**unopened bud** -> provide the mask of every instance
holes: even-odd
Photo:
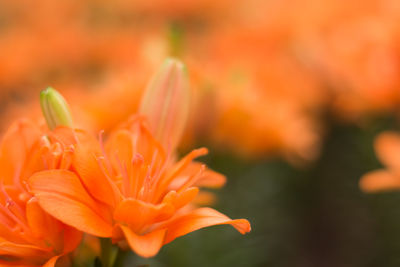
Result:
[[[163,64],[156,74],[152,78],[143,95],[140,107],[140,113],[147,116],[151,129],[156,138],[167,148],[174,149],[178,144],[183,133],[188,117],[190,105],[190,91],[187,71],[185,66],[180,60],[168,58]]]
[[[51,131],[58,126],[72,126],[72,118],[69,110],[68,105],[63,97],[59,92],[49,86],[48,88],[40,92],[40,101],[42,112],[46,120],[48,126]]]

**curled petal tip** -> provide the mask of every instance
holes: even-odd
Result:
[[[152,131],[155,136],[161,143],[167,147],[175,148],[179,142],[185,126],[189,112],[189,108],[190,92],[187,71],[185,65],[177,59],[171,58],[167,58],[156,74],[152,78],[143,95],[139,112],[147,117]]]
[[[359,183],[361,190],[366,193],[375,193],[380,192],[395,191],[400,189],[400,177],[397,175],[385,170],[377,170],[366,174],[362,177]]]
[[[249,221],[245,219],[238,219],[233,221],[236,222],[233,224],[236,229],[242,234],[246,234],[250,232],[251,232],[251,225]]]
[[[378,159],[386,166],[391,169],[400,170],[400,134],[393,132],[387,131],[382,133],[376,138],[374,142],[374,146]]]
[[[57,91],[51,87],[49,87],[40,92],[40,103],[42,111],[47,123],[48,127],[52,130],[58,126],[62,125],[63,126],[72,126],[72,118],[67,103],[61,94]]]

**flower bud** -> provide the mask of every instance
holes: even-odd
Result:
[[[59,92],[50,87],[40,92],[40,103],[43,114],[46,120],[48,126],[51,131],[58,126],[62,125],[65,126],[72,126],[72,118],[69,110],[68,105],[63,97]]]
[[[147,87],[142,99],[139,111],[142,114],[147,116],[151,129],[156,138],[160,142],[166,147],[172,150],[177,146],[183,133],[187,120],[190,106],[189,102],[190,98],[190,92],[187,71],[185,66],[180,60],[169,58],[163,64],[156,74],[153,77]]]

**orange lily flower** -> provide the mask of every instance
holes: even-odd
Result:
[[[361,189],[365,192],[391,191],[400,189],[400,134],[393,132],[385,132],[380,134],[375,141],[375,150],[379,159],[388,169],[376,170],[368,173],[363,176],[360,181],[360,185]]]
[[[250,231],[250,225],[246,219],[233,220],[211,208],[194,208],[189,205],[199,191],[198,186],[220,186],[224,181],[224,177],[212,171],[205,169],[204,165],[191,161],[195,158],[207,154],[207,149],[196,149],[176,163],[168,152],[155,140],[142,117],[134,117],[128,125],[113,132],[102,149],[101,141],[97,147],[87,143],[77,143],[73,159],[76,173],[65,170],[52,170],[35,173],[28,182],[43,209],[65,223],[90,234],[101,237],[112,237],[114,242],[126,241],[139,256],[148,257],[156,255],[161,247],[178,237],[207,226],[222,224],[230,224],[243,234]]]
[[[101,137],[99,143],[95,139],[78,142],[75,146],[72,162],[74,171],[62,170],[51,170],[35,173],[29,180],[30,187],[45,211],[67,224],[87,233],[101,237],[111,237],[113,241],[123,247],[128,245],[141,257],[151,257],[156,255],[162,246],[181,236],[204,227],[222,224],[230,224],[243,234],[250,231],[250,223],[244,219],[233,220],[211,208],[196,208],[191,204],[199,191],[199,186],[219,187],[225,183],[225,177],[213,171],[206,169],[205,165],[192,161],[197,157],[207,154],[207,148],[195,149],[181,160],[176,160],[175,149],[184,127],[181,123],[186,121],[187,108],[188,83],[183,64],[176,60],[171,59],[166,61],[150,83],[142,101],[141,112],[147,116],[133,116],[124,124],[111,133],[104,144]]]
[[[69,168],[71,155],[67,143],[70,137],[67,129],[60,128],[46,136],[40,128],[28,120],[22,120],[14,123],[6,133],[3,138],[0,151],[0,266],[42,266],[49,267],[54,266],[59,258],[75,249],[80,242],[82,234],[77,230],[62,223],[47,213],[39,206],[38,201],[30,192],[26,182],[30,175],[37,171],[55,168]]]

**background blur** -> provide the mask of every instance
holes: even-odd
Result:
[[[164,247],[158,256],[149,260],[129,255],[131,265],[170,266],[313,266],[317,267],[400,266],[400,194],[395,192],[366,195],[359,190],[359,178],[369,171],[383,167],[374,154],[373,141],[383,130],[399,130],[400,78],[400,0],[192,0],[150,1],[120,0],[56,1],[0,0],[0,132],[4,131],[12,120],[20,116],[39,118],[38,92],[50,85],[63,93],[70,104],[77,125],[95,132],[112,128],[136,111],[141,94],[152,74],[167,56],[178,57],[187,64],[193,90],[191,117],[181,148],[182,153],[199,146],[207,146],[211,152],[204,160],[212,168],[228,176],[228,184],[216,193],[215,207],[233,218],[247,218],[252,224],[252,232],[244,237],[225,226],[202,230],[183,237]]]

